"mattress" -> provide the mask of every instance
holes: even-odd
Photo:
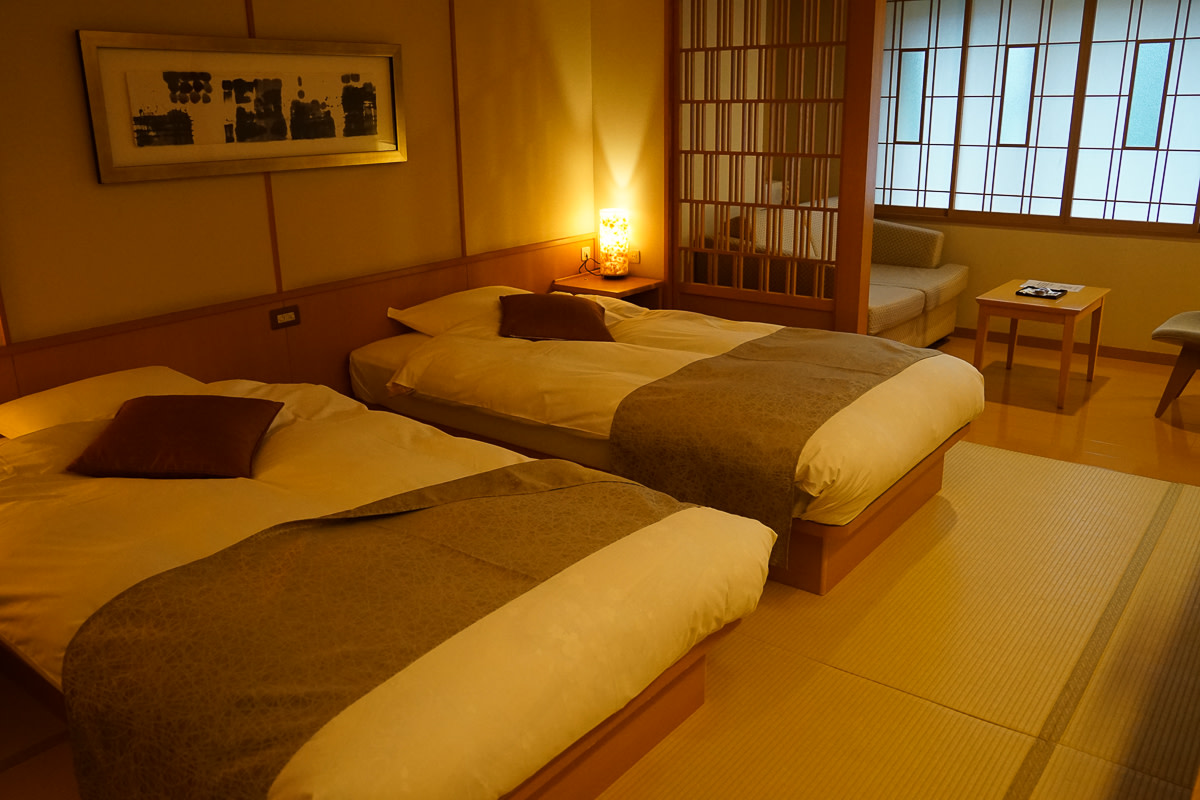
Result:
[[[628,393],[693,361],[726,352],[746,342],[776,332],[780,326],[727,320],[678,310],[646,310],[620,300],[593,298],[605,307],[614,342],[532,342],[502,338],[484,324],[465,323],[433,337],[413,332],[372,343],[351,353],[351,377],[356,395],[368,402],[463,431],[607,469],[604,447],[617,406]],[[830,418],[807,441],[796,464],[796,517],[828,525],[845,525],[934,449],[983,411],[983,379],[979,372],[962,359],[940,353],[921,360],[865,393]]]
[[[337,796],[370,796],[384,786],[392,797],[494,797],[511,789],[582,734],[614,712],[705,636],[753,609],[762,588],[774,534],[758,523],[710,509],[688,509],[643,529],[633,540],[607,547],[455,635],[333,719],[286,766],[270,797],[306,797],[327,789]],[[82,419],[35,430],[0,444],[0,640],[51,683],[60,686],[63,654],[75,632],[92,613],[118,594],[149,577],[209,556],[263,529],[290,520],[323,516],[398,493],[526,461],[520,454],[478,441],[456,438],[413,420],[369,409],[324,387],[230,381],[203,385],[196,392],[267,398],[285,403],[256,456],[253,480],[160,480],[82,477],[63,470],[108,423],[103,419]],[[512,731],[528,731],[529,747],[513,755]],[[492,667],[484,677],[468,667],[485,655]],[[574,702],[545,704],[547,688]],[[603,611],[587,621],[575,612],[589,606]]]

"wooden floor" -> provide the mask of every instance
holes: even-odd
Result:
[[[1058,374],[1058,352],[1019,346],[1012,371],[1004,369],[1004,346],[992,343],[985,354],[986,410],[969,431],[968,441],[1056,459],[1082,463],[1173,482],[1200,485],[1200,378],[1157,420],[1153,414],[1170,371],[1168,366],[1100,358],[1093,383],[1084,380],[1085,359],[1077,355],[1064,409],[1055,409]],[[0,798],[38,798],[42,800],[78,800],[70,765],[70,753],[63,723],[0,675]],[[972,356],[973,341],[951,338],[940,346],[946,352],[969,360]]]
[[[986,410],[972,425],[968,441],[1051,458],[1085,464],[1168,481],[1200,485],[1200,378],[1196,378],[1158,420],[1153,415],[1171,370],[1170,366],[1099,357],[1093,382],[1086,382],[1086,358],[1081,354],[1074,356],[1064,409],[1055,409],[1060,351],[1019,345],[1011,371],[1005,369],[1005,345],[989,342],[982,367],[985,380]],[[939,349],[969,361],[973,356],[974,340],[950,338]]]

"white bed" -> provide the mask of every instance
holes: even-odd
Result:
[[[372,410],[325,387],[233,381],[205,384],[159,366],[104,376],[0,405],[0,504],[0,641],[52,685],[60,686],[64,651],[86,618],[117,594],[154,574],[203,558],[277,522],[329,514],[415,488],[525,461],[524,457],[496,446],[455,437],[399,416]],[[272,787],[271,797],[497,797],[514,789],[571,744],[621,708],[700,641],[753,610],[761,591],[774,534],[758,523],[709,509],[693,509],[666,518],[589,557],[446,641],[339,715],[295,755]],[[255,456],[253,479],[165,480],[84,477],[64,471],[129,397],[157,394],[217,394],[278,400],[284,404]],[[547,707],[545,690],[555,684],[571,702]],[[471,668],[480,652],[489,653],[489,670]],[[510,746],[514,729],[525,733],[519,754]],[[578,632],[569,644],[553,633],[564,628]],[[597,612],[589,618],[565,610],[592,606]]]
[[[350,366],[353,389],[363,401],[447,427],[536,452],[574,460],[601,469],[610,469],[608,437],[617,407],[629,393],[700,359],[718,355],[779,330],[779,326],[726,320],[690,312],[645,309],[622,300],[590,297],[605,308],[605,321],[615,342],[533,341],[498,336],[500,296],[521,291],[505,287],[485,287],[437,299],[409,309],[389,310],[390,316],[415,331],[364,345],[352,353]],[[833,415],[808,439],[795,467],[795,519],[825,526],[846,526],[982,412],[984,383],[979,372],[963,360],[940,353],[919,361],[871,389]]]

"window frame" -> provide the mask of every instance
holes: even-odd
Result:
[[[875,203],[875,213],[880,216],[917,222],[941,220],[948,222],[1059,231],[1167,238],[1200,238],[1200,185],[1193,206],[1192,223],[1160,222],[1072,217],[1073,196],[1080,149],[1080,140],[1097,10],[1099,0],[1084,0],[1084,5],[1071,118],[1062,188],[1061,207],[1057,215],[1045,215],[957,209],[953,207],[957,188],[964,106],[968,52],[968,36],[972,23],[973,0],[965,0],[963,17],[963,40],[960,57],[958,101],[947,207],[926,207]],[[1124,146],[1135,76],[1131,74],[1126,110],[1121,120],[1121,132],[1114,148],[1115,153],[1130,149],[1145,151],[1161,148],[1128,148]],[[1172,55],[1180,40],[1158,37],[1125,40],[1136,49],[1144,42],[1172,41]],[[1160,106],[1158,141],[1160,145],[1164,134],[1162,127],[1167,105],[1164,101]],[[1037,62],[1042,56],[1039,45],[1035,53],[1034,86],[1037,80]],[[1164,84],[1164,100],[1168,92],[1170,73],[1168,66],[1168,79]],[[931,23],[935,28],[943,24],[935,16]],[[896,46],[896,52],[920,49]],[[1001,145],[998,140],[990,146],[999,148],[1019,145]],[[925,51],[931,54],[935,45],[930,44]],[[1191,8],[1192,12],[1200,15],[1200,8]],[[891,144],[904,144],[893,139]],[[1007,52],[1003,61],[1007,66]]]

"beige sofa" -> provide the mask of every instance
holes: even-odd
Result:
[[[940,231],[883,220],[875,219],[873,227],[872,260],[868,307],[868,333],[921,347],[928,346],[951,333],[955,326],[958,295],[967,287],[967,266],[940,263],[944,236]]]
[[[940,263],[944,234],[939,231],[875,218],[873,225],[872,263],[870,277],[867,333],[925,348],[949,334],[955,329],[957,298],[967,286],[967,266]],[[728,241],[720,245],[715,260],[704,253],[695,254],[694,266],[696,282],[725,286],[734,285],[734,268],[729,257],[719,251],[728,249],[793,256],[794,242],[801,241],[804,255],[813,260],[821,259],[827,214],[816,210],[800,216],[807,206],[802,204],[792,213],[781,213],[774,224],[780,226],[774,238],[767,233],[768,213],[756,214],[753,245],[744,248],[741,215],[731,218]],[[759,257],[747,255],[742,272],[742,285],[749,289],[783,291],[789,269],[796,269],[795,281],[801,288],[815,287],[816,269],[802,262],[798,268],[766,255],[765,270]],[[824,297],[832,297],[832,283],[824,284]],[[796,226],[809,225],[802,237],[796,237]],[[757,275],[765,275],[766,286],[754,282]],[[837,207],[837,198],[830,198],[828,206]],[[713,247],[714,240],[710,233],[706,242]],[[832,237],[836,242],[836,215]],[[768,249],[768,239],[773,239],[775,245]]]

